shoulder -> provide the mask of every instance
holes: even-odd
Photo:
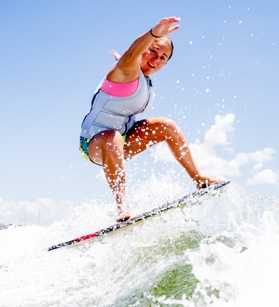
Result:
[[[109,81],[122,83],[129,82],[136,80],[142,73],[139,65],[135,67],[126,67],[121,64],[121,58],[110,70],[106,77]]]

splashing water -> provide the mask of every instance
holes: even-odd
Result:
[[[232,183],[221,193],[204,199],[182,209],[177,208],[133,226],[75,246],[47,252],[48,246],[90,233],[114,223],[115,213],[112,209],[113,204],[102,204],[102,211],[96,200],[79,205],[73,213],[46,227],[39,226],[11,227],[0,231],[1,252],[0,257],[0,274],[1,306],[151,306],[212,306],[216,307],[237,306],[278,306],[279,300],[276,292],[279,280],[279,223],[279,200],[259,195],[248,195],[239,187]],[[167,201],[188,193],[182,186],[163,178],[152,178],[148,183],[142,183],[131,192],[134,215],[161,205]]]

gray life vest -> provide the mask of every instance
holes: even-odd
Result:
[[[154,98],[154,93],[150,79],[144,76],[142,72],[140,72],[138,88],[132,95],[124,97],[113,96],[102,91],[101,90],[99,85],[96,90],[93,97],[90,112],[85,117],[81,126],[81,137],[90,138],[102,131],[107,130],[114,130],[119,131],[122,135],[127,133],[135,123],[135,115],[143,112],[146,108],[150,106]]]

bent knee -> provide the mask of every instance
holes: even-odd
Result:
[[[176,133],[180,130],[176,123],[171,119],[166,117],[161,117],[158,122],[159,126],[161,126],[162,129],[170,133]]]
[[[171,119],[166,117],[163,117],[162,120],[162,124],[163,122],[166,126],[175,127],[177,126],[175,122],[173,122],[175,121]]]

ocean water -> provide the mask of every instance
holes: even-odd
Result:
[[[114,223],[114,212],[111,208],[113,203],[103,203],[101,211],[98,202],[94,200],[80,204],[73,212],[47,226],[29,225],[22,227],[11,226],[0,231],[0,307],[60,306],[164,306],[257,307],[279,307],[278,287],[279,279],[279,200],[266,196],[248,194],[234,182],[214,195],[207,195],[181,209],[177,208],[138,224],[81,244],[48,252],[47,247],[90,233]],[[171,183],[166,178],[154,179],[147,183],[143,183],[132,192],[133,213],[137,214],[160,205],[166,201],[185,194],[185,187]]]

